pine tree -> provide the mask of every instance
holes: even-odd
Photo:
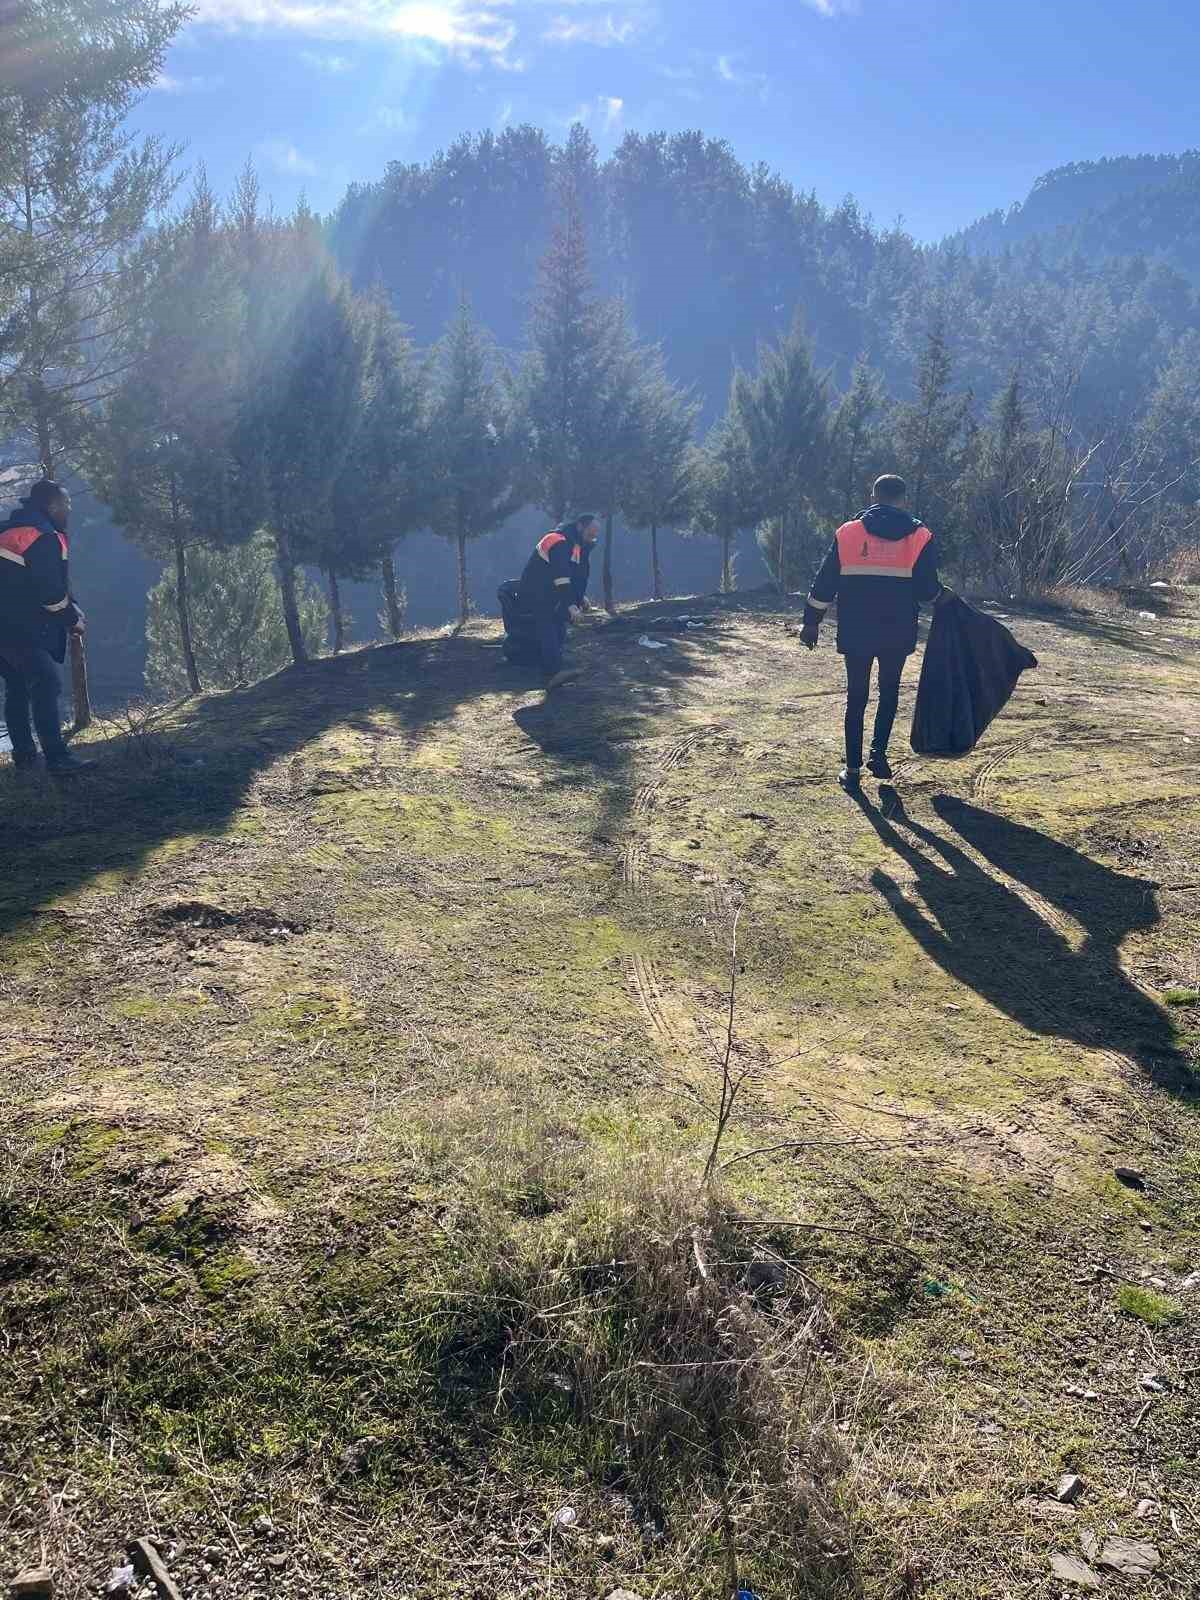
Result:
[[[170,41],[188,15],[184,6],[157,0],[11,0],[5,9],[0,84],[0,251],[15,301],[7,330],[6,377],[0,392],[0,414],[7,429],[32,438],[45,475],[63,474],[70,466],[88,406],[110,389],[126,365],[125,333],[140,274],[126,259],[175,185],[171,173],[177,151],[153,139],[137,144],[123,125],[131,105],[155,80]],[[86,726],[91,716],[83,646],[72,636],[72,672],[76,727]]]
[[[202,176],[183,215],[152,239],[148,252],[151,270],[136,326],[129,336],[131,366],[85,436],[84,457],[91,486],[102,495],[128,536],[149,554],[172,562],[181,656],[190,692],[201,692],[188,599],[188,552],[197,542],[218,543],[251,530],[231,526],[229,500],[240,309],[228,240],[215,199]]]
[[[520,395],[530,499],[558,523],[570,513],[592,508],[602,486],[593,451],[604,426],[601,386],[612,323],[606,309],[592,294],[582,215],[573,193],[567,193],[565,211],[540,270],[539,290],[531,318],[531,344],[521,377]]]
[[[728,593],[735,589],[733,544],[739,530],[756,525],[762,515],[762,504],[755,478],[750,443],[742,424],[741,412],[737,402],[738,379],[736,375],[731,400],[725,416],[710,432],[696,465],[697,490],[693,524],[699,531],[719,540],[721,548],[721,592]]]
[[[220,689],[251,683],[284,667],[292,655],[274,568],[274,546],[270,536],[262,532],[240,546],[217,552],[201,546],[190,555],[189,576],[197,667],[207,685]],[[148,596],[146,683],[152,696],[173,697],[189,691],[189,668],[182,655],[174,574],[169,568]],[[327,605],[319,590],[300,574],[295,596],[300,627],[309,652],[319,651],[328,626]]]
[[[814,370],[810,346],[798,319],[786,337],[777,344],[760,350],[758,372],[753,380],[738,372],[733,383],[730,421],[734,436],[743,442],[746,478],[741,487],[743,524],[759,528],[759,543],[780,586],[791,584],[798,566],[807,560],[812,545],[813,507],[826,496],[828,444],[828,404],[825,380]]]
[[[971,394],[955,394],[952,389],[953,363],[941,317],[937,316],[928,331],[918,364],[915,402],[898,408],[893,422],[892,443],[896,467],[908,481],[911,509],[933,527],[948,554],[956,553],[959,530],[955,513],[958,505],[957,482],[967,462],[971,435]]]
[[[347,287],[325,259],[314,217],[302,207],[284,230],[267,228],[257,216],[248,194],[237,205],[249,282],[245,365],[242,376],[237,444],[246,516],[272,530],[284,615],[295,663],[302,664],[308,657],[296,603],[297,567],[310,560],[328,568],[336,537],[332,519],[333,494],[355,444],[363,413],[365,368],[370,354]]]
[[[973,535],[973,555],[988,578],[1025,596],[1062,582],[1070,554],[1071,497],[1076,480],[1090,453],[1074,453],[1054,428],[1036,429],[1030,424],[1019,373],[1014,371],[995,403],[991,419],[975,440],[975,451],[960,484],[960,501]]]
[[[864,359],[860,358],[853,371],[850,387],[835,409],[830,428],[830,514],[840,522],[849,519],[865,504],[871,483],[884,469],[884,450],[879,435],[879,421],[885,402],[884,383]]]
[[[469,591],[466,554],[468,542],[495,531],[524,504],[519,446],[510,409],[494,374],[495,356],[485,335],[473,319],[466,300],[438,349],[430,414],[432,504],[429,524],[434,532],[454,543],[457,558],[459,625],[469,621]]]
[[[609,614],[615,613],[613,562],[616,517],[624,512],[636,493],[636,486],[650,450],[650,384],[656,369],[656,353],[636,344],[622,301],[613,301],[601,308],[599,345],[594,380],[594,433],[582,441],[596,486],[593,503],[604,524],[602,575],[604,603]]]
[[[362,475],[364,435],[371,406],[370,375],[374,366],[374,342],[379,321],[372,308],[351,296],[347,306],[354,364],[361,378],[357,394],[352,397],[343,422],[349,436],[345,439],[341,465],[320,512],[314,515],[301,543],[304,558],[322,571],[328,587],[331,650],[336,655],[344,651],[346,640],[346,618],[341,596],[341,580],[365,580],[380,562],[385,547],[372,514],[378,486]]]
[[[632,528],[649,531],[653,599],[663,599],[663,580],[659,557],[658,537],[659,529],[685,526],[690,522],[696,503],[699,478],[699,455],[692,439],[699,406],[667,378],[660,352],[655,352],[643,389],[644,423],[643,443],[625,506],[625,518]]]
[[[373,551],[381,574],[387,631],[394,640],[403,632],[403,617],[396,583],[393,550],[397,540],[428,525],[430,492],[429,471],[430,438],[427,414],[429,376],[383,295],[372,294],[361,311],[370,325],[370,356],[365,374],[362,420],[339,484],[340,515],[355,522]]]

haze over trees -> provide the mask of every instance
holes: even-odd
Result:
[[[878,470],[902,469],[961,579],[1019,592],[1137,576],[1195,537],[1200,488],[1196,322],[1200,248],[1200,156],[1142,158],[1065,167],[1041,180],[1025,203],[930,250],[862,215],[851,199],[833,209],[703,134],[627,135],[607,161],[578,126],[559,147],[532,126],[465,137],[424,165],[393,164],[378,183],[352,186],[333,217],[271,215],[249,170],[228,200],[212,194],[200,175],[171,215],[162,214],[179,174],[173,151],[128,141],[124,120],[182,15],[150,0],[106,6],[86,73],[64,44],[54,111],[21,123],[28,83],[0,98],[9,139],[0,154],[0,409],[13,439],[8,458],[82,476],[132,543],[169,567],[181,674],[191,692],[206,684],[192,611],[190,568],[202,555],[269,538],[291,658],[302,663],[315,647],[298,599],[301,574],[318,573],[329,595],[330,648],[341,649],[355,628],[402,632],[406,581],[413,616],[432,621],[484,607],[548,522],[589,509],[605,520],[598,586],[605,603],[769,577],[784,590],[803,587],[832,525],[859,509]],[[75,15],[61,0],[20,0],[24,38]],[[128,627],[103,602],[95,637],[129,656]],[[104,223],[70,230],[71,200]],[[86,587],[89,538],[76,562]]]

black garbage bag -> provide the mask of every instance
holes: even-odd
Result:
[[[1022,673],[1037,666],[1037,658],[997,621],[955,597],[935,609],[917,691],[910,742],[914,752],[926,755],[964,755],[973,750],[983,733],[1008,701]]]
[[[510,580],[500,586],[498,594],[504,631],[503,653],[510,662],[521,664],[539,664],[541,658],[535,620],[521,605],[519,580]]]

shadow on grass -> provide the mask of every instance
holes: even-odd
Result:
[[[101,872],[134,873],[152,850],[191,833],[218,836],[230,825],[263,771],[289,761],[337,725],[368,734],[400,734],[415,749],[472,700],[507,690],[522,694],[522,675],[503,665],[496,641],[467,634],[380,646],[290,669],[247,689],[208,697],[187,708],[164,736],[108,739],[91,747],[101,763],[96,772],[67,781],[15,772],[7,761],[0,766],[0,823],[5,841],[5,869],[0,878],[0,935],[34,917],[46,903],[78,889]],[[672,688],[708,668],[721,643],[717,631],[700,646],[663,652],[669,666],[638,649],[628,627],[608,641],[599,633],[580,641],[580,662],[591,676],[571,700],[528,709],[526,729],[562,766],[606,774],[606,805],[614,804],[626,758],[621,739],[649,736],[651,716],[672,709]],[[664,607],[648,607],[647,627]]]
[[[1137,627],[1134,620],[1125,621],[1067,609],[1019,607],[1015,605],[1010,609],[989,607],[991,614],[1002,614],[1014,622],[1047,623],[1064,632],[1158,660],[1183,664],[1194,658],[1195,652],[1185,641],[1175,638],[1160,640],[1146,634]],[[1163,616],[1154,626],[1174,619]]]
[[[945,795],[933,799],[935,813],[986,861],[1082,926],[1085,937],[1076,950],[1062,931],[957,843],[909,818],[895,789],[884,787],[878,808],[864,795],[858,803],[883,843],[913,869],[922,906],[904,895],[889,874],[877,868],[871,878],[907,931],[943,970],[1032,1032],[1072,1040],[1088,1048],[1113,1050],[1132,1059],[1158,1086],[1192,1098],[1198,1082],[1166,1012],[1132,982],[1120,965],[1120,943],[1129,933],[1151,929],[1161,918],[1151,883],[1119,874],[1034,829]]]
[[[729,596],[651,604],[621,613],[613,622],[591,629],[579,639],[575,663],[584,669],[583,677],[535,703],[517,707],[512,720],[554,765],[557,777],[549,787],[569,791],[600,776],[602,784],[592,835],[597,846],[611,843],[627,822],[637,796],[633,775],[635,752],[647,741],[690,730],[687,724],[671,725],[671,715],[681,709],[685,693],[697,680],[716,674],[727,640],[721,622],[733,612],[763,610],[763,597],[756,592],[737,606]],[[705,628],[682,631],[675,620],[681,615],[705,618]],[[644,634],[665,647],[653,650],[638,642]]]

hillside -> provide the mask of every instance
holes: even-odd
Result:
[[[185,1595],[546,1597],[727,1594],[733,1574],[758,1594],[1050,1598],[1064,1592],[1050,1558],[1091,1555],[1106,1592],[1126,1592],[1112,1536],[1149,1543],[1146,1600],[1185,1594],[1195,1574],[1200,1157],[1195,1076],[1200,1039],[1198,595],[1155,591],[1158,617],[1019,616],[1012,624],[1042,662],[976,754],[960,763],[906,762],[895,786],[855,805],[835,788],[841,671],[833,653],[799,654],[794,610],[762,595],[633,609],[583,639],[584,684],[548,701],[500,661],[492,627],[357,653],[198,704],[102,744],[96,780],[64,790],[0,777],[7,868],[0,889],[4,1138],[0,1186],[0,1322],[6,1366],[0,1563],[6,1574],[47,1561],[66,1600],[97,1592],[129,1538],[154,1534]],[[740,1088],[705,1191],[725,1064]],[[1071,1504],[1053,1497],[1064,1472],[1083,1480]]]
[[[998,252],[1035,243],[1047,259],[1093,261],[1140,255],[1162,262],[1195,281],[1200,274],[1200,152],[1190,151],[1177,155],[1127,157],[1071,164],[1047,173],[1037,181],[1025,201],[980,219],[951,240],[973,255]]]
[[[628,135],[606,161],[580,128],[557,144],[535,126],[462,137],[422,166],[394,164],[377,184],[354,184],[323,229],[331,253],[358,290],[383,289],[420,351],[437,343],[463,291],[510,361],[525,349],[539,272],[568,179],[582,203],[595,288],[624,298],[638,338],[661,347],[669,376],[691,390],[700,407],[698,437],[723,412],[735,368],[754,369],[760,347],[801,321],[835,403],[861,357],[883,384],[877,423],[892,430],[899,407],[912,399],[916,369],[932,327],[945,329],[955,395],[972,394],[972,423],[985,427],[993,400],[1019,368],[1036,416],[1067,388],[1079,437],[1151,437],[1173,418],[1184,442],[1194,433],[1196,288],[1200,259],[1200,158],[1194,153],[1073,164],[1045,175],[1022,204],[982,220],[936,249],[923,249],[898,228],[881,229],[850,200],[833,209],[703,133]],[[110,708],[138,690],[144,659],[145,594],[160,571],[124,538],[107,510],[73,477],[77,503],[74,558],[77,587],[87,602],[97,702]],[[424,532],[399,541],[396,560],[412,626],[432,628],[456,612],[456,571],[451,548]],[[520,569],[543,514],[528,511],[471,551],[471,600],[484,615],[494,610],[496,584]],[[664,533],[668,581],[676,589],[702,589],[716,579],[714,547]],[[643,539],[620,530],[616,559],[617,594],[630,601],[650,591]],[[352,636],[362,641],[378,633],[379,584],[353,584],[342,574]],[[756,584],[764,575],[751,530],[742,530],[741,581]],[[1194,455],[1186,451],[1167,475],[1191,506]],[[12,440],[0,450],[3,462],[27,462],[28,446]]]

